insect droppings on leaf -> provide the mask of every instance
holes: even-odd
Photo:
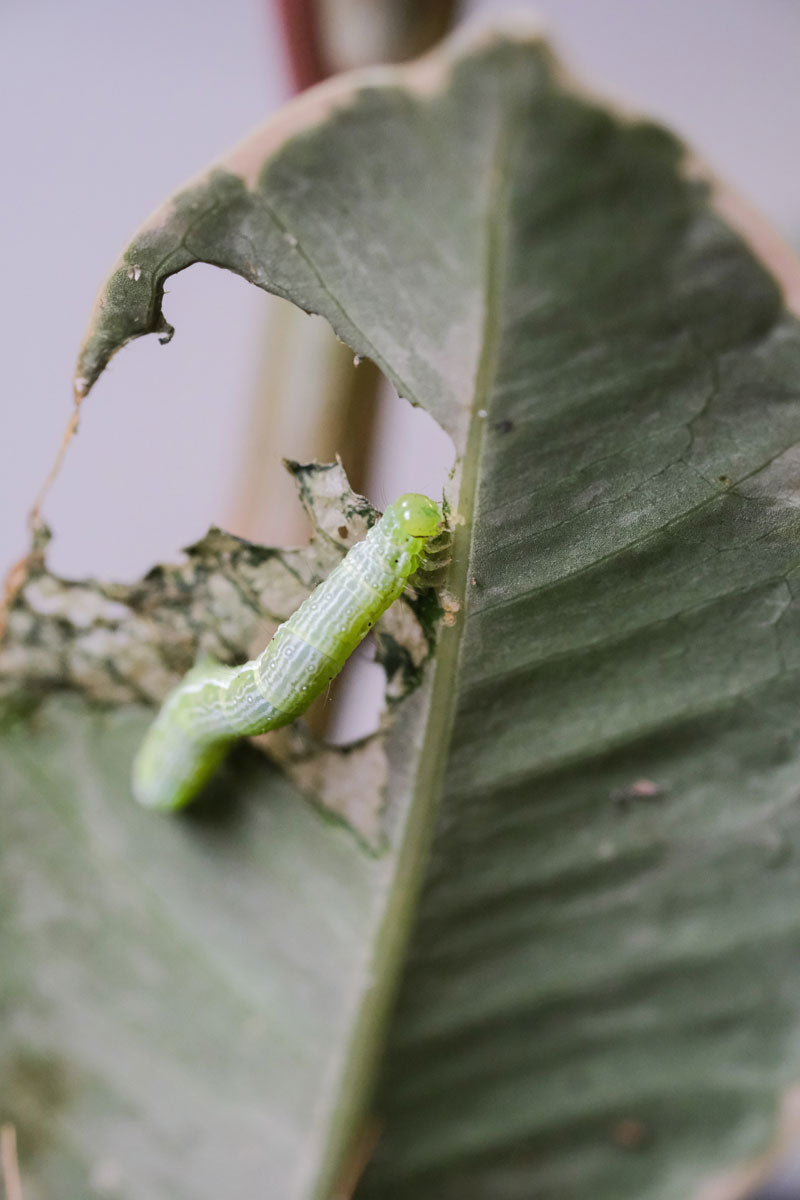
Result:
[[[664,795],[666,788],[655,781],[647,778],[640,778],[635,780],[630,784],[624,787],[616,789],[611,792],[611,801],[621,810],[626,810],[639,801],[657,800]]]

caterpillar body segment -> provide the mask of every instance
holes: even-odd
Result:
[[[342,668],[349,656],[422,566],[430,542],[441,532],[444,522],[443,509],[423,495],[409,493],[394,502],[362,541],[356,544],[329,576],[278,630],[260,657],[235,668],[208,661],[198,663],[166,698],[134,761],[132,785],[135,798],[147,807],[173,811],[190,802],[219,765],[235,740],[287,725],[303,713]]]

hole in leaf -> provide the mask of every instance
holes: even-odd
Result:
[[[438,500],[455,461],[455,448],[451,438],[427,411],[401,398],[385,380],[378,395],[373,448],[366,475],[366,495],[380,510],[404,492],[420,492]]]
[[[404,492],[417,491],[439,500],[455,457],[453,441],[429,413],[401,398],[384,379],[377,398],[371,452],[367,458],[365,492],[376,508],[382,510]],[[335,683],[318,727],[327,743],[345,745],[377,731],[385,705],[385,671],[375,660],[371,637],[352,657]]]
[[[94,576],[122,581],[138,579],[154,562],[175,562],[180,548],[199,539],[211,524],[224,524],[247,421],[247,405],[268,298],[229,273],[198,264],[168,281],[165,308],[177,334],[166,348],[153,336],[135,341],[114,359],[83,407],[81,426],[44,508],[55,534],[48,556],[52,570],[70,578]],[[277,447],[273,464],[263,468],[282,471]]]
[[[383,668],[375,661],[372,641],[370,637],[349,659],[339,677],[334,681],[328,702],[330,711],[325,728],[324,741],[330,745],[344,746],[377,732],[384,705],[385,674]]]

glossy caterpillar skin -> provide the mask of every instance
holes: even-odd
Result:
[[[423,495],[410,493],[394,502],[362,541],[353,546],[333,572],[279,628],[261,656],[236,668],[207,661],[196,664],[165,700],[134,761],[132,785],[135,798],[146,807],[174,811],[192,800],[238,738],[262,733],[290,723],[301,715],[337,674],[376,621],[402,593],[410,577],[423,566],[428,543],[444,528],[443,509]]]

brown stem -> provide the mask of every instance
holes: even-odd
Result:
[[[16,1131],[13,1125],[5,1124],[0,1129],[0,1167],[2,1171],[2,1179],[4,1183],[4,1190],[7,1200],[23,1200],[23,1196],[17,1156],[17,1150]]]
[[[316,0],[273,0],[274,5],[283,33],[293,89],[297,92],[302,91],[323,79],[327,74],[320,46],[318,16],[316,9]]]

